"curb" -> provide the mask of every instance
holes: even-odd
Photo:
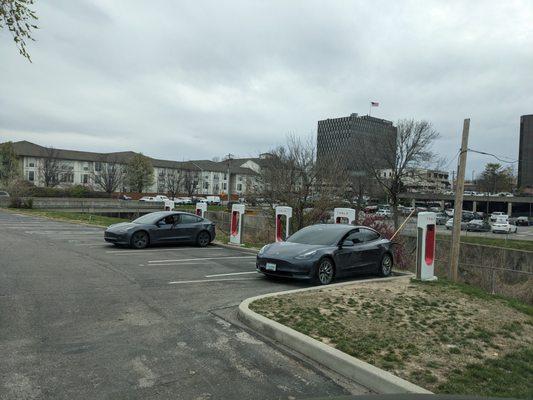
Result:
[[[236,245],[226,244],[219,241],[213,241],[212,243],[217,246],[229,249],[237,250],[243,252],[253,254],[257,254],[259,250],[254,248],[248,248]]]
[[[414,384],[327,345],[321,342],[250,310],[249,305],[256,300],[274,296],[316,290],[322,290],[341,286],[354,285],[353,281],[326,286],[292,290],[257,296],[246,299],[240,303],[238,311],[238,318],[249,327],[321,364],[341,375],[378,393],[386,394],[413,393],[431,394],[431,392]],[[398,277],[371,279],[359,283],[363,284],[370,282],[411,278],[411,274]]]

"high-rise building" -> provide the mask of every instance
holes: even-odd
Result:
[[[368,150],[365,146],[374,146],[385,143],[391,143],[391,146],[381,146],[388,147],[395,152],[395,147],[397,130],[391,121],[368,116],[359,116],[355,112],[349,116],[318,121],[317,142],[317,162],[327,164],[335,163],[335,166],[342,167],[352,170],[357,170],[361,168],[359,163],[363,155],[368,155]],[[389,167],[384,161],[383,157],[376,157],[376,166],[385,168]],[[372,149],[372,154],[376,154],[375,149]],[[382,148],[383,152],[388,149]]]
[[[528,188],[533,188],[533,114],[528,115],[524,115],[520,117],[520,131],[519,152],[518,175],[518,187],[523,189]]]

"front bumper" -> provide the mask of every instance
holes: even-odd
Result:
[[[256,261],[256,267],[257,271],[269,276],[284,277],[298,279],[304,279],[308,280],[314,278],[315,270],[316,260],[298,260],[292,259],[290,260],[278,258],[274,258],[265,256],[257,256]],[[274,271],[265,269],[268,262],[276,265],[276,270]]]
[[[130,241],[127,233],[121,234],[114,233],[105,231],[104,236],[104,240],[107,242],[115,244],[123,244],[125,245],[130,243]]]

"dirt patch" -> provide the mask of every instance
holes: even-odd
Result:
[[[340,350],[435,392],[443,391],[450,375],[456,374],[471,365],[505,357],[512,352],[533,348],[533,319],[530,315],[510,307],[505,301],[474,296],[461,290],[459,286],[442,283],[423,283],[402,279],[393,281],[374,282],[268,298],[252,303],[251,309]]]

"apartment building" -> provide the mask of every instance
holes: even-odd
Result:
[[[97,176],[101,174],[106,164],[113,163],[124,169],[131,159],[136,153],[131,151],[106,153],[101,153],[49,148],[26,141],[13,142],[14,150],[20,160],[21,174],[26,180],[38,186],[45,186],[46,176],[46,163],[54,162],[59,166],[58,173],[59,187],[66,187],[76,185],[83,185],[99,191],[95,184]],[[219,162],[204,160],[177,161],[157,159],[149,157],[154,169],[154,180],[152,185],[144,191],[148,193],[165,193],[165,183],[167,175],[173,173],[192,176],[195,186],[195,194],[210,195],[220,195],[229,194],[244,195],[254,184],[257,171],[241,164],[246,164],[250,159],[226,160]],[[123,182],[119,191],[129,191],[127,182]],[[179,192],[186,192],[183,187]]]

